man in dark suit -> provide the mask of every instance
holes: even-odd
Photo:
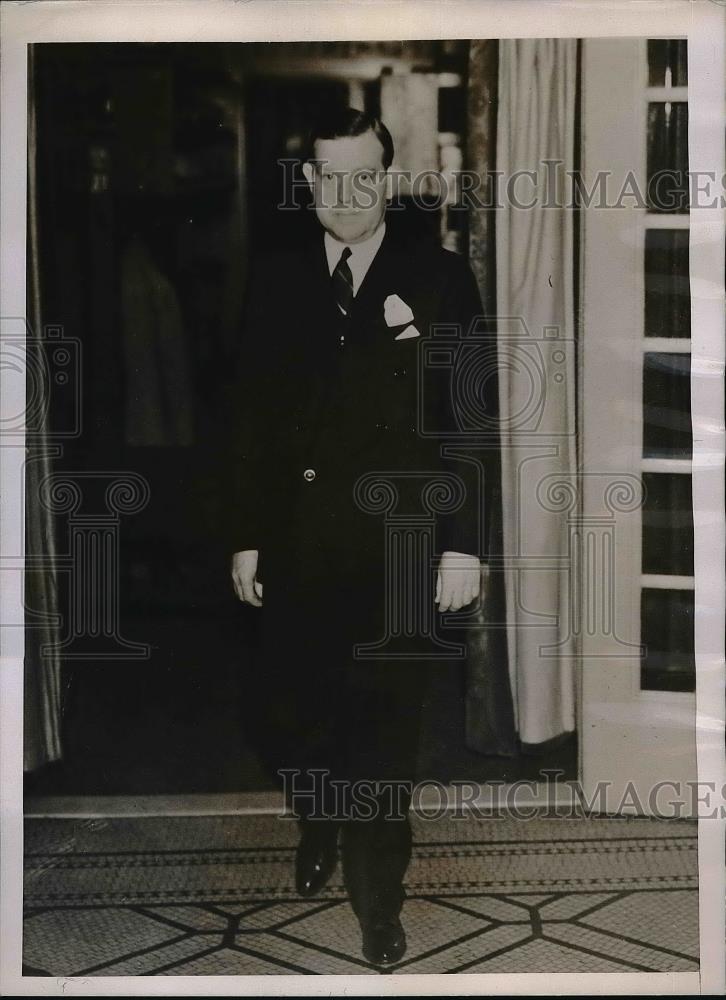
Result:
[[[402,882],[412,852],[408,812],[428,663],[443,646],[426,623],[429,608],[454,613],[478,599],[483,545],[479,487],[470,464],[442,458],[439,439],[423,433],[422,422],[450,427],[454,402],[445,384],[422,395],[418,377],[418,347],[441,324],[465,337],[482,308],[476,282],[463,258],[419,239],[396,237],[386,219],[388,170],[393,158],[392,138],[380,119],[346,108],[315,129],[305,170],[321,229],[304,253],[280,247],[253,270],[243,353],[245,376],[237,391],[246,408],[247,441],[236,467],[240,480],[234,495],[235,532],[232,576],[237,597],[260,610],[262,659],[256,705],[263,754],[276,771],[286,773],[288,798],[302,825],[295,872],[298,892],[309,897],[322,889],[336,865],[338,835],[342,832],[343,874],[351,902],[362,928],[364,957],[377,965],[397,962],[407,947],[399,917],[404,897]],[[411,530],[386,539],[380,512],[385,509]]]

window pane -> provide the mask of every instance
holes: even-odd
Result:
[[[691,476],[684,474],[658,473],[644,473],[645,500],[643,508],[643,572],[653,574],[682,575],[689,576],[693,574],[693,522],[691,484]]]
[[[648,181],[647,200],[649,210],[653,212],[671,212],[684,213],[688,211],[688,106],[686,102],[650,102],[648,108],[647,173]]]
[[[691,458],[692,440],[690,406],[690,354],[679,354],[648,352],[644,355],[643,388],[643,453],[645,457]]]
[[[688,81],[687,72],[687,40],[658,39],[648,41],[648,86],[686,86]],[[666,79],[669,74],[670,80]]]
[[[650,229],[646,231],[645,256],[645,336],[690,338],[689,231],[681,229]]]
[[[641,665],[641,688],[651,690],[695,691],[695,667],[693,639],[694,591],[674,590],[661,590],[645,588],[642,592],[641,606],[642,638],[644,653]]]

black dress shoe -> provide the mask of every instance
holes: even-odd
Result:
[[[405,933],[398,917],[393,917],[382,920],[361,924],[363,938],[362,949],[364,957],[373,965],[390,965],[399,961],[405,954],[407,945]]]
[[[337,863],[337,827],[331,830],[328,826],[318,830],[307,823],[303,828],[296,856],[296,890],[300,896],[309,897],[316,895],[327,883],[334,871]]]

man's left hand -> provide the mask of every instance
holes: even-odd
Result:
[[[442,555],[437,575],[435,601],[440,612],[457,611],[471,603],[479,596],[481,583],[481,564],[477,556],[447,550]]]

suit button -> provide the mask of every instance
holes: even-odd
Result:
[[[311,469],[306,469],[303,474],[304,479],[308,482],[312,482],[316,478],[316,474],[315,470]]]

